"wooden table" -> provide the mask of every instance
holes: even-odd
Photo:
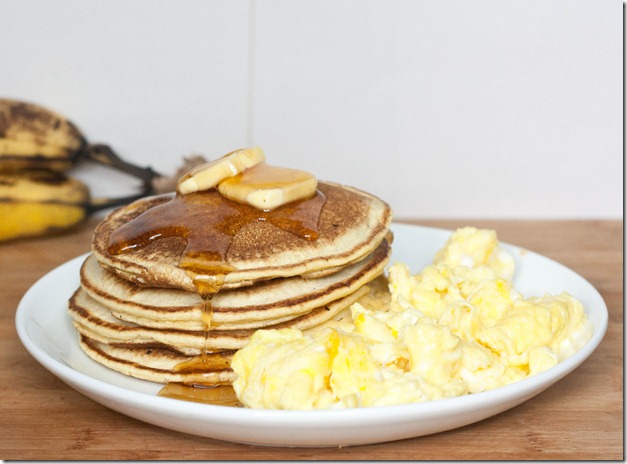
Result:
[[[582,275],[600,291],[609,309],[609,327],[603,342],[589,359],[571,374],[535,398],[515,408],[481,422],[448,432],[390,443],[336,449],[295,449],[240,445],[175,432],[144,423],[110,410],[76,392],[39,365],[26,351],[17,338],[14,321],[15,310],[22,295],[38,279],[58,265],[88,250],[94,224],[92,220],[70,234],[0,245],[0,272],[2,287],[0,306],[0,406],[1,410],[0,441],[0,459],[53,460],[79,459],[254,460],[341,460],[411,460],[600,459],[623,460],[623,221],[478,221],[474,220],[404,221],[450,229],[466,225],[496,229],[501,240],[527,248],[559,261]]]

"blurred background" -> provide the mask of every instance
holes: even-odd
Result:
[[[307,170],[321,179],[352,185],[380,196],[391,204],[397,218],[623,218],[623,3],[617,0],[527,0],[523,2],[496,0],[99,0],[0,0],[3,23],[0,33],[0,95],[46,106],[69,117],[91,141],[109,144],[123,158],[167,175],[174,173],[185,157],[200,153],[210,160],[240,147],[258,145],[264,149],[268,163]],[[101,168],[84,165],[76,172],[99,194],[133,191],[136,181]]]

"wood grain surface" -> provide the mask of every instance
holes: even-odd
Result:
[[[70,233],[53,237],[0,244],[0,274],[2,285],[0,304],[0,417],[0,460],[83,460],[106,459],[135,460],[151,459],[182,460],[502,460],[514,459],[623,460],[623,221],[495,221],[457,220],[435,221],[405,220],[412,223],[452,229],[466,225],[496,229],[500,240],[532,250],[562,263],[583,276],[600,291],[609,309],[609,327],[603,342],[588,360],[571,374],[541,394],[517,407],[481,422],[439,434],[376,445],[328,449],[263,447],[236,444],[174,432],[132,419],[98,404],[69,387],[38,364],[27,352],[17,337],[14,320],[16,307],[24,292],[38,279],[60,264],[88,250],[95,223],[93,219]]]

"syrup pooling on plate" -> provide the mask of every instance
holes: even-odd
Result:
[[[235,407],[240,407],[242,406],[237,397],[231,385],[222,385],[205,388],[200,388],[177,383],[170,383],[163,388],[159,393],[160,396],[208,404]]]
[[[319,190],[309,199],[289,203],[271,211],[264,211],[245,204],[226,199],[217,190],[212,190],[172,196],[169,200],[146,211],[113,232],[110,237],[108,250],[110,254],[132,253],[136,249],[144,247],[161,238],[178,237],[185,239],[187,244],[178,265],[188,273],[203,302],[203,323],[205,346],[201,355],[180,364],[177,368],[180,372],[217,372],[228,368],[229,360],[211,352],[210,335],[213,311],[211,302],[215,294],[220,291],[228,274],[235,269],[226,261],[230,244],[241,228],[251,223],[260,221],[267,222],[306,241],[315,241],[318,237],[318,220],[326,199]]]

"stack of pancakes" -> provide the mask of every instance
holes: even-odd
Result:
[[[253,221],[242,226],[230,242],[224,261],[234,269],[226,275],[221,290],[213,297],[210,329],[206,330],[203,314],[205,307],[190,275],[178,265],[187,243],[183,237],[172,236],[160,238],[128,252],[113,254],[109,252],[110,236],[120,227],[142,217],[142,213],[173,200],[172,194],[146,198],[114,211],[96,227],[92,244],[92,252],[81,267],[80,286],[69,301],[69,313],[80,336],[80,346],[94,360],[124,374],[156,382],[211,385],[228,384],[235,378],[228,364],[234,352],[244,346],[255,330],[262,328],[296,328],[307,331],[340,316],[356,301],[368,292],[367,284],[382,274],[391,252],[391,211],[388,205],[372,195],[352,188],[319,181],[318,189],[326,199],[318,218],[318,239],[305,240],[266,221]],[[203,355],[202,369],[180,369],[186,361]]]

